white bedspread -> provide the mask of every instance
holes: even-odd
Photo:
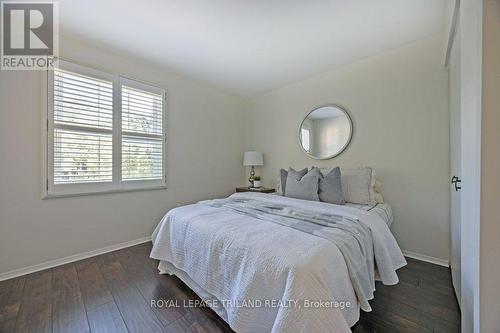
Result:
[[[349,332],[349,328],[359,319],[359,306],[352,286],[344,259],[338,248],[330,241],[295,229],[251,217],[223,208],[216,208],[201,204],[195,204],[174,209],[167,213],[153,233],[153,246],[151,257],[162,261],[164,269],[167,264],[175,266],[169,272],[179,273],[201,288],[207,294],[220,301],[224,308],[224,318],[236,332]],[[386,223],[378,216],[355,208],[257,193],[237,193],[232,196],[254,198],[330,213],[334,213],[358,219],[372,230],[375,253],[379,254],[376,261],[379,277],[384,284],[396,284],[398,280],[395,270],[405,265],[405,260]],[[340,307],[335,307],[339,301]]]

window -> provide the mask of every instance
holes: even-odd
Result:
[[[162,178],[163,162],[162,154],[163,140],[163,130],[162,107],[163,95],[149,92],[133,87],[132,82],[124,82],[130,85],[123,84],[121,95],[122,125],[122,179],[127,180],[155,179]]]
[[[59,60],[59,67],[48,73],[47,150],[47,178],[46,187],[47,195],[64,195],[161,187],[165,187],[165,93],[163,89],[132,80]]]
[[[301,138],[302,146],[306,152],[310,152],[310,130],[307,128],[301,128]]]

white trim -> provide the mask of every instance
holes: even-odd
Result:
[[[74,73],[90,77],[91,78],[113,83],[115,83],[116,75],[100,70],[86,66],[67,61],[60,58],[59,59],[57,64],[57,68],[64,71],[74,72]]]
[[[163,98],[165,93],[165,89],[161,87],[148,83],[138,80],[128,78],[124,76],[120,75],[119,77],[119,81],[121,85],[124,85],[129,87],[159,95]]]
[[[41,200],[58,198],[75,197],[92,195],[107,194],[121,193],[130,192],[144,191],[157,190],[162,190],[167,189],[167,185],[159,185],[161,186],[140,187],[132,188],[134,187],[128,188],[123,188],[114,190],[110,190],[102,191],[102,190],[94,192],[69,193],[65,194],[48,194],[41,198],[43,199]]]
[[[445,56],[444,67],[448,67],[451,54],[452,45],[455,38],[458,22],[460,10],[460,0],[451,0],[454,1],[453,9],[451,15],[452,15],[451,20],[447,42],[447,46]]]
[[[136,245],[144,243],[151,241],[151,236],[148,236],[137,239],[112,245],[102,248],[85,252],[70,256],[58,259],[48,261],[43,263],[9,271],[4,273],[0,273],[0,281],[6,280],[28,274],[47,269],[62,265],[81,260],[92,257],[111,252]]]
[[[162,179],[156,179],[134,180],[122,180],[121,183],[121,191],[133,190],[150,189],[166,189],[165,178],[162,174]]]
[[[434,257],[425,255],[410,251],[408,251],[402,250],[403,254],[407,257],[426,262],[446,267],[449,267],[449,261],[447,260]]]
[[[47,197],[50,194],[54,194],[54,186],[53,182],[54,178],[54,163],[53,165],[54,158],[53,153],[54,155],[53,141],[54,143],[54,129],[53,124],[54,116],[53,112],[54,108],[54,70],[47,71],[46,90],[45,95],[46,101],[45,105],[46,109],[45,112],[45,116],[47,120],[47,126],[45,127],[46,133],[46,140],[44,140],[44,144],[46,144],[44,151],[46,155],[45,158],[45,165],[46,171],[44,175],[46,178],[44,181],[46,187],[43,198]],[[59,65],[60,60],[58,60]]]
[[[112,175],[113,183],[117,189],[121,187],[122,171],[122,117],[121,113],[122,97],[122,89],[120,79],[121,78],[117,75],[114,80],[113,89],[113,138],[112,151],[113,156]]]
[[[125,131],[124,132],[120,126],[120,144],[122,141],[124,136],[133,136],[137,138],[153,138],[160,139],[162,144],[162,178],[153,180],[123,180],[121,177],[121,168],[120,171],[120,176],[122,189],[126,190],[129,189],[136,189],[152,187],[155,188],[166,188],[167,184],[166,168],[167,156],[166,158],[167,132],[167,120],[166,97],[166,90],[161,87],[152,85],[141,81],[128,78],[124,76],[119,76],[120,98],[120,118],[121,116],[121,88],[125,86],[148,92],[155,94],[161,95],[162,105],[162,135],[155,135]],[[122,167],[122,159],[120,154],[120,168]],[[121,147],[120,149],[120,153],[121,155]]]
[[[63,124],[57,124],[57,129],[65,130],[68,131],[72,131],[84,134],[113,134],[113,130],[109,129],[95,128],[91,128],[77,125]]]
[[[47,137],[46,158],[47,180],[43,181],[47,184],[47,190],[42,199],[85,193],[95,193],[118,190],[120,185],[113,181],[105,182],[77,183],[63,184],[54,184],[54,130],[55,128],[80,132],[106,134],[113,136],[114,130],[103,129],[74,125],[54,124],[54,88],[55,72],[52,70],[47,72],[47,90],[46,94],[47,104],[47,112],[46,117],[48,118]],[[56,68],[61,70],[75,73],[99,80],[111,82],[115,88],[117,76],[107,73],[103,71],[73,63],[59,59]],[[113,157],[113,165],[116,163]]]
[[[41,130],[41,153],[42,151],[41,162],[42,167],[41,170],[41,191],[42,199],[48,195],[48,182],[49,178],[48,171],[49,173],[48,160],[49,160],[48,153],[49,139],[48,135],[49,131],[48,100],[49,75],[48,70],[42,73],[41,78],[41,97],[42,101],[41,114],[42,123]]]
[[[167,176],[167,160],[168,162],[167,155],[167,145],[168,141],[167,138],[167,134],[169,133],[167,129],[168,122],[167,121],[167,100],[168,102],[167,96],[167,92],[168,91],[164,90],[163,95],[163,120],[162,118],[163,124],[163,177],[163,184],[165,188],[168,186],[167,181],[168,177]]]

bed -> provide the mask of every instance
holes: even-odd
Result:
[[[389,227],[391,227],[394,220],[392,208],[389,204],[385,203],[377,203],[366,205],[364,204],[346,203],[346,207],[347,206],[362,210],[376,214],[383,220],[384,220]]]
[[[360,307],[367,312],[371,310],[366,300],[372,298],[373,294],[362,295],[365,302],[361,302],[358,280],[353,278],[353,265],[374,271],[374,267],[346,255],[345,249],[328,238],[308,232],[287,223],[300,220],[295,215],[310,212],[324,216],[337,216],[345,223],[350,223],[369,230],[372,253],[366,257],[372,257],[376,266],[376,277],[386,285],[398,284],[396,270],[406,264],[404,257],[389,229],[392,220],[389,206],[377,205],[370,207],[343,206],[284,197],[276,195],[247,192],[233,194],[224,202],[258,202],[263,207],[284,207],[289,216],[280,216],[286,223],[276,222],[250,212],[243,212],[229,205],[224,206],[214,201],[207,201],[176,208],[168,212],[152,234],[153,246],[150,257],[160,260],[159,273],[176,275],[194,291],[221,317],[237,332],[350,332],[350,328],[359,320]],[[344,231],[332,228],[335,233]],[[331,228],[321,227],[329,232]]]

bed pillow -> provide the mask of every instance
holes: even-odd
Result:
[[[371,183],[369,193],[370,198],[369,203],[371,205],[378,203],[385,203],[381,192],[382,183],[376,178],[376,174],[374,169],[369,167],[363,167],[359,168],[341,168],[341,180],[343,185],[347,182],[344,176],[357,170],[366,169],[371,169]],[[319,168],[322,175],[328,174],[333,168]],[[346,189],[343,187],[343,191],[346,202],[351,202],[347,198],[346,193]]]
[[[381,192],[382,183],[377,179],[374,176],[375,172],[373,170],[372,177],[372,183],[375,185],[372,187],[373,191],[371,193],[373,201],[375,201],[375,203],[384,203],[384,200],[382,195]]]
[[[278,190],[279,194],[284,195],[285,195],[286,191],[286,183],[288,175],[288,171],[283,169],[280,169],[279,187]],[[293,173],[294,177],[299,179],[299,180],[308,172],[308,168],[305,168],[299,171],[294,170],[293,168],[289,168]]]
[[[313,168],[302,177],[301,178],[300,173],[290,168],[288,171],[288,175],[286,181],[286,187],[285,196],[288,197],[299,199],[315,201],[319,201],[318,191],[320,172],[318,168]]]
[[[353,203],[369,205],[374,203],[374,198],[372,197],[373,185],[374,179],[372,182],[372,168],[368,167],[359,167],[361,168],[345,169],[342,170],[342,178],[341,176],[342,189],[344,196],[345,201]]]
[[[320,201],[334,204],[343,205],[345,204],[344,196],[342,191],[341,176],[341,172],[339,167],[335,167],[327,174],[323,176],[320,173],[319,186],[319,197]]]
[[[377,192],[375,192],[374,195],[373,200],[374,198],[375,203],[383,204],[384,203],[384,199],[381,193]]]

